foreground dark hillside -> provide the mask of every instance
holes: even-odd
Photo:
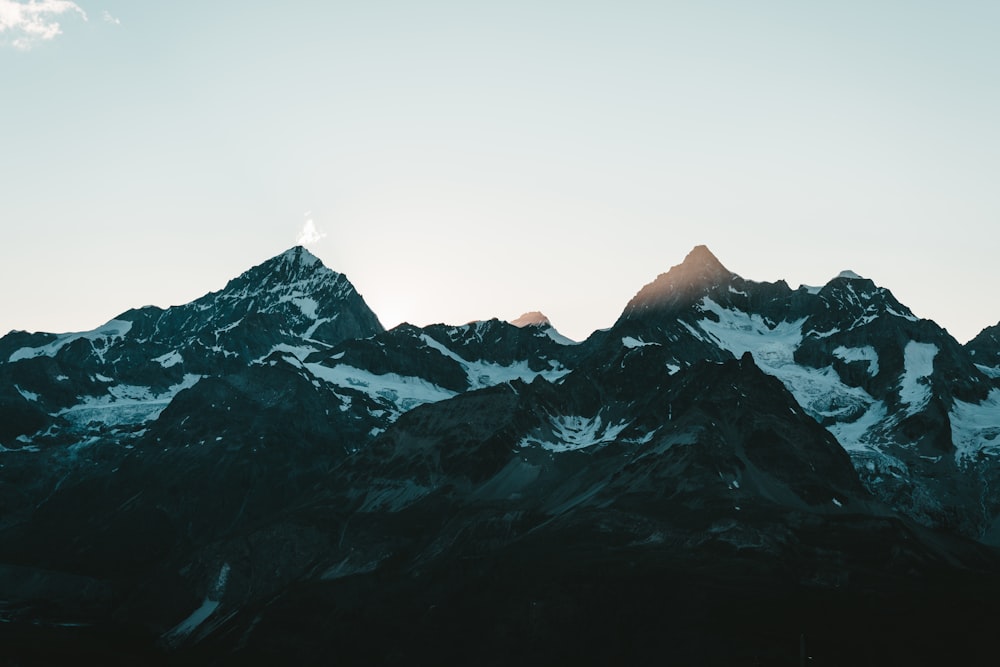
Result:
[[[810,664],[825,665],[989,665],[995,660],[995,596],[1000,590],[995,575],[944,566],[894,574],[893,562],[905,569],[913,555],[894,553],[889,544],[857,543],[870,555],[842,585],[803,584],[771,558],[718,545],[702,550],[669,543],[658,547],[616,546],[610,550],[593,532],[577,525],[552,532],[492,555],[443,559],[422,572],[409,572],[390,563],[382,572],[293,585],[268,603],[252,606],[199,643],[173,651],[163,651],[145,629],[124,625],[102,628],[0,628],[8,664],[43,665],[86,662],[106,664],[330,664],[505,665],[509,664],[798,665],[803,635]],[[850,529],[831,535],[832,541],[857,538]],[[823,559],[823,552],[799,556]]]

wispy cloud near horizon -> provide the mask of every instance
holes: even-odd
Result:
[[[121,25],[121,20],[114,16],[107,10],[103,10],[102,15],[103,20],[107,23],[118,26]]]
[[[86,21],[88,16],[79,5],[68,0],[31,0],[24,2],[13,0],[0,0],[0,44],[9,44],[18,50],[30,50],[37,42],[50,41],[63,32],[56,17],[69,13],[77,13]]]

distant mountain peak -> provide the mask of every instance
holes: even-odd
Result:
[[[561,345],[575,345],[579,343],[567,337],[558,332],[552,324],[548,317],[539,311],[529,311],[509,323],[518,328],[524,328],[531,327],[539,331]]]
[[[273,295],[282,292],[315,292],[319,290],[331,289],[339,293],[351,292],[355,290],[345,276],[325,266],[321,260],[302,246],[295,246],[249,269],[239,276],[231,280],[221,292],[225,295],[246,296],[253,293],[269,294]]]
[[[261,272],[278,274],[291,277],[307,276],[330,273],[339,275],[324,265],[322,261],[303,246],[295,246],[283,252],[250,269],[247,273],[257,273]]]
[[[267,340],[256,334],[246,334],[258,338],[254,343],[270,347],[280,342],[287,345],[298,344],[303,340],[331,346],[345,339],[368,336],[383,330],[376,317],[346,276],[325,266],[322,261],[302,246],[295,246],[249,269],[229,282],[221,291],[208,294],[184,307],[196,313],[195,319],[231,337],[245,318],[250,317],[251,327],[260,327],[260,318],[270,318],[274,323],[274,329],[289,340]],[[258,358],[263,352],[255,347],[254,353]]]
[[[710,250],[706,245],[701,244],[694,247],[685,258],[681,265],[672,268],[677,268],[689,266],[708,266],[716,268],[723,271],[727,271],[715,255]]]
[[[837,278],[841,278],[855,280],[864,280],[864,278],[855,272],[851,270],[844,270],[838,274]]]
[[[278,256],[288,262],[295,264],[299,264],[303,266],[314,266],[318,264],[322,265],[321,260],[300,244],[285,251]]]
[[[691,250],[681,264],[672,267],[668,272],[661,274],[652,282],[643,287],[629,303],[625,310],[627,314],[653,309],[660,309],[687,305],[699,299],[713,288],[730,282],[736,275],[728,270],[705,245],[698,245]]]
[[[548,327],[552,326],[551,322],[548,317],[539,311],[531,311],[523,314],[509,323],[515,326],[521,328],[529,326]]]

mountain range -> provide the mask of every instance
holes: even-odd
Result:
[[[128,310],[94,331],[66,334],[12,332],[0,339],[0,650],[11,664],[59,664],[81,657],[109,664],[801,664],[936,664],[990,660],[1000,581],[1000,323],[962,346],[935,322],[918,318],[887,289],[846,270],[820,288],[751,281],[731,272],[703,245],[638,291],[612,326],[578,342],[567,339],[538,311],[517,319],[385,329],[351,283],[301,247],[291,248],[185,306]]]

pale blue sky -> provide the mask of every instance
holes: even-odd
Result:
[[[132,306],[180,304],[222,286],[227,279],[294,244],[307,219],[325,236],[309,246],[329,267],[347,274],[385,324],[467,321],[540,309],[566,334],[578,338],[612,323],[633,293],[702,242],[729,268],[747,278],[819,285],[848,267],[890,289],[920,316],[935,319],[962,341],[999,320],[1000,249],[1000,6],[998,2],[637,2],[389,2],[87,2],[53,2],[39,4],[63,12],[37,16],[41,30],[58,20],[61,33],[31,39],[11,0],[0,2],[0,282],[0,329],[64,331],[92,328]]]

